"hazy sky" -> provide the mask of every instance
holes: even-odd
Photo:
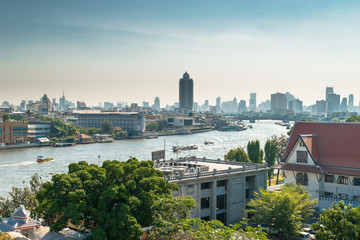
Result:
[[[303,100],[305,105],[313,104],[317,99],[324,99],[326,86],[333,86],[335,91],[343,97],[353,92],[357,106],[360,94],[360,1],[270,0],[226,0],[130,0],[126,1],[58,0],[0,0],[0,103],[5,100],[18,104],[22,99],[37,100],[46,92],[50,98],[60,98],[64,89],[66,97],[74,101],[84,99],[89,106],[104,101],[153,102],[155,96],[160,96],[161,105],[178,101],[178,82],[186,70],[194,80],[194,100],[202,104],[206,98],[215,105],[215,98],[221,96],[223,101],[231,100],[235,97],[249,101],[249,92],[257,92],[258,102],[270,98],[271,93],[288,91]]]

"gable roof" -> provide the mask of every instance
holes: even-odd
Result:
[[[286,160],[297,141],[300,136],[306,145],[306,146],[316,162],[318,162],[320,166],[341,167],[346,168],[356,168],[360,169],[360,124],[354,123],[325,123],[303,122],[299,122],[294,125],[289,141],[282,159],[282,163]]]

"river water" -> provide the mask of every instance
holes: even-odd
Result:
[[[259,140],[262,147],[263,147],[267,139],[273,135],[285,134],[289,130],[273,123],[276,121],[266,120],[252,123],[253,128],[245,131],[233,132],[226,132],[214,131],[189,135],[180,135],[160,137],[156,139],[121,140],[110,143],[78,145],[72,147],[56,148],[52,147],[32,148],[4,150],[0,150],[0,196],[4,196],[11,190],[12,186],[23,187],[23,180],[27,186],[32,175],[37,173],[45,180],[50,180],[52,173],[62,173],[67,172],[67,168],[70,163],[86,160],[89,163],[94,163],[99,164],[106,160],[116,160],[124,161],[131,157],[135,157],[140,160],[147,160],[151,159],[151,152],[164,149],[164,144],[166,151],[166,159],[175,158],[188,155],[195,155],[198,157],[206,157],[212,159],[222,158],[229,150],[240,146],[245,148],[249,140]],[[189,145],[194,144],[198,145],[198,150],[189,151],[177,153],[172,152],[171,147],[175,145]],[[35,161],[38,155],[46,157],[53,157],[54,161],[39,164]],[[215,143],[212,145],[205,145],[203,141],[210,141]]]

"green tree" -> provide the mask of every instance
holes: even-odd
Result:
[[[275,144],[276,148],[276,162],[279,164],[285,151],[289,138],[288,136],[281,134],[283,135],[277,135],[279,136],[274,135],[270,138],[270,142],[271,141]],[[277,179],[276,184],[278,184],[278,182],[280,171],[277,171]]]
[[[0,240],[11,240],[12,239],[8,233],[4,232],[4,233],[0,231]]]
[[[5,114],[2,116],[3,122],[6,122],[10,120],[10,116],[7,114]]]
[[[265,161],[267,165],[267,166],[271,168],[275,163],[276,157],[276,146],[274,142],[269,139],[266,142],[264,149],[265,153]],[[269,169],[271,170],[268,170],[268,174],[269,186],[271,185],[271,177],[273,173],[273,169]]]
[[[254,140],[256,141],[249,141],[247,146],[247,150],[249,157],[250,161],[254,163],[262,163],[262,153],[263,155],[261,148],[260,149],[260,144],[259,140]]]
[[[360,122],[360,117],[356,115],[352,115],[352,116],[346,119],[345,122]]]
[[[28,186],[23,188],[13,187],[11,192],[9,192],[8,196],[4,198],[0,196],[0,218],[10,217],[13,212],[21,205],[24,205],[25,208],[31,212],[33,217],[37,217],[34,210],[38,206],[38,202],[35,198],[36,194],[40,191],[43,183],[41,177],[37,174],[32,176]],[[25,184],[25,182],[22,183]]]
[[[176,184],[172,183],[168,183],[164,180],[162,172],[154,169],[152,161],[145,161],[139,162],[136,158],[132,158],[125,162],[113,161],[105,161],[101,167],[97,165],[85,162],[73,163],[69,165],[68,173],[59,174],[55,174],[50,181],[43,184],[43,188],[36,196],[40,204],[36,210],[51,227],[55,231],[63,229],[69,221],[73,224],[82,226],[87,229],[91,230],[93,239],[138,239],[142,233],[141,226],[151,226],[153,223],[153,213],[152,206],[156,200],[172,196],[172,190],[178,189]]]
[[[168,127],[167,121],[163,120],[159,120],[161,121],[158,121],[158,131],[163,131],[167,129]]]
[[[248,205],[251,209],[247,210],[254,215],[254,221],[265,226],[270,228],[272,230],[280,232],[287,239],[291,239],[298,234],[300,228],[301,222],[306,221],[314,210],[313,207],[316,204],[317,200],[310,200],[310,194],[299,185],[291,184],[284,184],[282,187],[280,192],[264,190],[265,189],[260,189],[260,193],[256,192],[254,193],[256,198],[250,200]]]
[[[159,124],[157,122],[153,121],[146,125],[146,130],[150,131],[154,132],[152,131],[157,131],[159,128]]]
[[[234,149],[229,150],[229,152],[224,155],[224,159],[230,161],[246,162],[250,162],[249,157],[248,155],[243,148],[239,147]]]
[[[149,239],[163,240],[172,239],[217,239],[225,240],[226,239],[231,239],[235,240],[239,239],[267,239],[265,233],[259,228],[253,228],[249,226],[244,222],[236,225],[231,225],[228,227],[224,226],[220,221],[205,221],[198,219],[188,218],[190,211],[195,205],[195,201],[190,197],[178,197],[174,198],[158,199],[153,206],[154,214],[153,228],[149,233]]]
[[[345,240],[360,239],[360,207],[353,208],[351,204],[346,206],[343,201],[338,202],[340,203],[334,202],[330,209],[324,209],[320,215],[319,222],[312,224],[312,229],[316,231],[316,239],[323,240],[331,239],[336,240]]]
[[[105,120],[101,125],[101,132],[103,133],[112,135],[114,131],[114,128],[111,122],[107,120]]]

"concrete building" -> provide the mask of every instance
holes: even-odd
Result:
[[[318,198],[318,210],[331,207],[333,202],[342,200],[347,204],[351,204],[355,207],[359,206],[360,202],[360,149],[358,146],[360,139],[360,124],[348,123],[329,123],[297,122],[294,127],[280,165],[274,166],[275,169],[281,169],[285,175],[285,182],[291,182],[303,185],[306,190],[311,194],[311,199]]]
[[[276,94],[271,94],[271,111],[274,113],[285,113],[287,110],[287,99],[285,94],[281,93],[274,93]]]
[[[256,93],[250,93],[249,107],[249,111],[251,111],[255,112],[256,110],[257,105],[256,98]]]
[[[0,143],[4,145],[11,145],[22,144],[28,141],[28,123],[26,122],[0,122]]]
[[[315,111],[317,114],[321,114],[326,112],[326,101],[324,100],[319,100],[321,101],[316,101],[315,110]]]
[[[245,100],[240,100],[239,105],[238,113],[239,111],[239,113],[243,113],[247,111],[246,102]]]
[[[160,105],[160,101],[159,97],[155,97],[154,102],[153,108],[157,111],[160,111],[161,110]]]
[[[326,87],[326,93],[325,98],[327,103],[329,101],[329,97],[328,99],[329,94],[334,94],[334,92],[333,87]]]
[[[30,142],[37,142],[35,141],[39,138],[44,138],[49,136],[50,134],[51,126],[49,123],[45,123],[29,122],[28,125],[28,138]]]
[[[332,93],[329,93],[327,97],[327,112],[340,112],[340,95]]]
[[[221,97],[217,97],[216,100],[216,109],[219,114],[221,111]]]
[[[166,119],[167,123],[170,129],[171,128],[180,128],[186,126],[194,126],[195,124],[195,120],[194,118],[176,117],[170,117]]]
[[[156,169],[164,172],[164,178],[171,182],[176,183],[179,187],[179,191],[173,192],[173,196],[191,196],[196,202],[196,207],[191,210],[191,217],[206,220],[220,220],[226,225],[238,223],[246,214],[245,209],[249,200],[254,197],[254,192],[259,191],[259,188],[266,188],[266,179],[267,170],[266,165],[260,164],[233,162],[220,160],[214,160],[192,157],[187,159],[171,160],[154,164]]]
[[[289,101],[289,102],[288,106],[290,111],[292,111],[296,113],[302,113],[303,109],[303,102],[301,100],[297,99],[293,100]]]
[[[85,101],[77,101],[77,110],[85,110],[89,109],[86,105]]]
[[[347,98],[342,98],[341,105],[340,106],[341,112],[347,112],[348,110],[347,102]]]
[[[354,96],[353,94],[349,94],[348,101],[348,110],[349,112],[353,112],[354,110]]]
[[[79,127],[90,128],[100,128],[102,123],[106,120],[110,121],[114,127],[119,127],[126,131],[131,132],[145,132],[145,120],[143,112],[104,112],[93,110],[83,111],[74,111],[78,119],[77,124]]]
[[[193,102],[194,104],[193,97],[193,78],[192,80],[187,72],[186,71],[183,75],[183,79],[182,77],[179,81],[179,111],[182,113],[189,113],[193,111]]]

